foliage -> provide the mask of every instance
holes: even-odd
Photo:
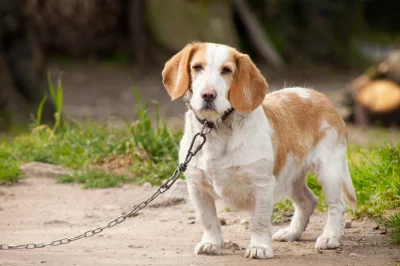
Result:
[[[359,217],[382,217],[387,209],[395,209],[400,207],[400,143],[393,145],[389,143],[378,147],[372,147],[368,149],[357,147],[352,147],[349,154],[350,160],[349,166],[351,170],[351,174],[357,193],[359,204],[359,208],[354,214]]]
[[[0,145],[1,146],[0,151],[0,184],[7,184],[12,183],[18,181],[21,177],[19,170],[19,166],[20,162],[15,158],[14,157],[10,150],[6,150],[2,148],[7,145],[5,144],[3,140]]]
[[[388,218],[386,221],[386,225],[387,225],[392,228],[391,229],[392,237],[395,243],[400,244],[400,211],[397,211],[397,212],[388,217]]]

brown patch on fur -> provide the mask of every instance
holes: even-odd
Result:
[[[262,104],[264,111],[274,130],[273,141],[275,156],[275,162],[273,172],[276,178],[285,164],[287,159],[287,154],[292,153],[299,161],[303,160],[307,153],[314,148],[325,135],[328,129],[335,129],[338,134],[339,141],[347,142],[347,131],[345,123],[336,110],[332,103],[322,94],[312,90],[308,90],[310,97],[306,99],[301,97],[294,92],[285,92],[285,91],[268,94],[265,98]],[[326,121],[329,125],[328,127],[321,129],[322,121]]]
[[[203,176],[201,179],[200,183],[202,187],[203,187],[213,190],[213,188],[212,184],[208,182],[206,178]]]
[[[229,91],[229,100],[232,106],[237,110],[241,112],[248,113],[252,111],[259,106],[262,102],[268,89],[268,85],[266,81],[248,55],[242,54],[233,49],[231,52],[235,58],[234,62],[236,62],[236,69],[233,75],[233,78],[230,90]]]
[[[191,80],[190,73],[191,73],[190,64],[193,56],[198,53],[205,53],[205,44],[199,43],[188,44],[188,45],[178,53],[171,58],[165,65],[164,69],[162,72],[163,79],[163,83],[169,94],[172,100],[182,97],[188,89],[190,89],[191,84]]]
[[[205,67],[207,62],[206,59],[206,44],[197,44],[197,46],[196,50],[193,55],[192,58],[191,62],[189,63],[190,67],[191,67],[197,64],[201,65],[204,69]],[[195,75],[197,73],[194,71],[191,73]]]

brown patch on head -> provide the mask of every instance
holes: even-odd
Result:
[[[232,106],[237,110],[241,112],[247,113],[252,111],[258,107],[262,102],[268,89],[268,85],[266,81],[248,55],[242,54],[233,49],[232,48],[231,53],[234,57],[234,61],[236,64],[234,73],[233,78],[229,92],[229,100]]]
[[[163,71],[162,72],[163,79],[163,83],[169,94],[172,100],[179,98],[184,95],[187,90],[191,87],[191,75],[190,77],[191,69],[190,70],[192,58],[198,54],[205,53],[205,44],[199,43],[196,43],[188,45],[175,55],[166,63]]]
[[[203,44],[197,44],[198,46],[192,57],[192,58],[189,64],[190,69],[191,69],[195,66],[201,66],[204,70],[206,67],[207,62],[206,59],[206,44],[202,43]],[[197,76],[198,72],[196,71],[191,71],[191,75],[193,79],[194,78]]]
[[[347,131],[345,123],[336,110],[332,103],[322,94],[315,91],[309,90],[310,98],[305,99],[301,97],[294,92],[279,92],[270,94],[266,96],[262,104],[266,115],[274,130],[273,142],[275,155],[275,162],[273,172],[276,178],[285,164],[289,153],[293,154],[297,160],[303,160],[307,153],[313,149],[326,134],[328,130],[333,129],[337,131],[339,141],[347,142]],[[327,127],[322,127],[325,120]]]

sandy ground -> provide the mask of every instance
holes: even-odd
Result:
[[[193,256],[193,248],[201,236],[200,226],[195,222],[193,210],[190,203],[185,202],[169,207],[147,208],[138,215],[117,226],[89,239],[83,239],[67,245],[31,250],[0,251],[0,266],[23,265],[161,265],[259,265],[333,265],[396,265],[400,258],[400,250],[391,245],[388,236],[380,230],[373,230],[376,224],[370,221],[352,221],[352,228],[343,229],[342,246],[337,250],[318,252],[313,249],[315,238],[322,232],[326,214],[314,214],[306,231],[299,242],[283,243],[273,242],[274,258],[266,261],[244,259],[244,249],[249,243],[250,231],[240,224],[241,218],[248,218],[248,214],[241,212],[224,212],[222,202],[217,202],[219,217],[225,218],[227,223],[223,228],[224,238],[239,245],[239,250],[224,249],[221,256]],[[137,202],[151,194],[157,188],[146,188],[129,185],[119,188],[84,190],[78,185],[56,184],[53,179],[43,178],[27,178],[18,184],[0,188],[1,207],[0,212],[1,243],[22,243],[46,241],[78,234],[101,225],[131,208]],[[155,203],[162,203],[168,200],[163,194]]]

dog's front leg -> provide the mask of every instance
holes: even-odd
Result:
[[[275,179],[273,176],[268,180],[263,180],[262,184],[255,182],[254,198],[255,202],[254,208],[252,216],[251,227],[251,241],[245,253],[245,257],[256,259],[261,259],[272,258],[273,256],[270,239],[271,235],[271,226],[270,221],[272,213],[273,197],[275,185]]]
[[[220,223],[217,216],[214,197],[212,195],[212,186],[207,183],[202,171],[198,169],[190,168],[186,174],[188,182],[188,188],[190,197],[196,208],[198,216],[198,220],[204,231],[202,239],[196,246],[194,251],[195,255],[204,254],[216,255],[221,253],[222,236]]]

